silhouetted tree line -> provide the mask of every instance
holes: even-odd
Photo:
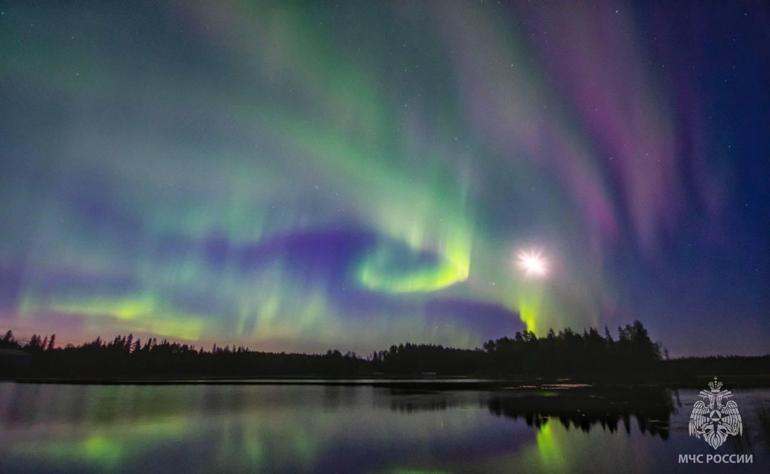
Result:
[[[539,338],[532,332],[517,333],[513,338],[504,338],[485,343],[484,348],[490,357],[490,370],[496,375],[521,374],[546,375],[569,375],[610,374],[615,378],[619,375],[645,376],[655,369],[661,359],[661,347],[652,341],[641,322],[635,320],[633,324],[618,328],[617,338],[613,338],[606,326],[604,337],[594,328],[578,333],[568,328],[555,333],[552,328],[545,337]]]
[[[12,332],[8,331],[0,341],[0,376],[14,376],[88,378],[152,377],[165,378],[196,377],[227,377],[307,375],[341,376],[355,376],[366,375],[369,371],[368,362],[351,352],[343,354],[335,350],[322,354],[272,353],[252,351],[242,346],[214,346],[209,350],[182,343],[150,338],[142,341],[131,336],[118,336],[106,343],[99,338],[78,346],[55,347],[51,341],[55,341],[55,335],[45,338],[35,335],[25,344],[15,340]]]
[[[655,370],[661,359],[661,347],[651,340],[646,329],[637,321],[632,324],[619,328],[617,338],[612,338],[607,328],[603,337],[594,327],[579,334],[568,328],[558,332],[550,330],[545,337],[539,338],[531,331],[517,332],[513,338],[506,337],[484,343],[483,349],[469,350],[447,348],[437,345],[424,345],[404,344],[393,346],[388,350],[373,353],[370,359],[375,370],[388,374],[418,374],[465,375],[470,374],[500,377],[563,377],[611,375],[614,379],[620,376],[639,376],[646,375]]]
[[[742,386],[770,386],[770,355],[749,357],[743,356],[724,356],[690,357],[666,360],[662,376],[666,383],[703,389],[712,378],[716,376],[723,380],[731,388]]]
[[[770,374],[770,357],[662,360],[660,345],[652,341],[642,323],[637,322],[621,327],[614,338],[606,327],[603,335],[592,328],[579,333],[569,329],[548,332],[544,338],[527,331],[484,343],[482,348],[470,350],[423,344],[399,344],[364,358],[350,352],[328,351],[324,354],[274,353],[254,351],[242,346],[213,346],[210,350],[182,343],[150,338],[143,341],[130,335],[104,341],[100,338],[77,346],[56,347],[56,335],[46,336],[34,335],[25,343],[16,340],[10,330],[0,340],[0,377],[100,378],[291,377],[364,377],[391,376],[402,377],[467,376],[529,380],[555,380],[561,378],[598,381],[661,382],[684,383],[686,377],[696,383],[701,375],[711,377],[730,373],[754,377],[758,374]]]
[[[375,352],[370,356],[371,366],[375,372],[398,375],[443,375],[447,376],[475,374],[485,366],[485,354],[479,349],[474,350],[449,348],[439,345],[406,343],[392,346],[387,350]]]

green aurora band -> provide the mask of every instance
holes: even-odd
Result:
[[[610,80],[609,98],[623,97],[637,120],[627,125],[644,136],[626,140],[660,157],[656,166],[623,160],[608,161],[601,136],[585,122],[577,94],[562,87],[551,68],[553,52],[533,44],[525,26],[495,8],[459,2],[344,4],[331,8],[319,2],[141,3],[133,7],[94,4],[81,11],[60,6],[13,5],[4,15],[1,84],[14,95],[6,105],[14,123],[3,122],[4,149],[0,212],[3,223],[0,266],[14,282],[12,294],[0,301],[1,320],[20,334],[55,330],[62,342],[118,333],[166,337],[204,344],[219,341],[279,350],[369,349],[407,340],[469,346],[525,328],[542,334],[552,327],[600,325],[631,316],[620,308],[625,299],[612,276],[611,258],[624,251],[618,242],[631,240],[641,259],[653,255],[678,218],[682,175],[672,154],[671,99],[660,72],[644,66],[645,51],[626,9],[615,17],[622,27],[616,46],[605,51],[590,33],[591,13],[583,12],[563,32],[576,56],[594,50],[624,64],[616,74],[629,82]],[[548,256],[551,274],[543,280],[527,279],[514,265],[517,250],[538,247]],[[547,8],[523,12],[535,23],[548,19]],[[705,166],[697,172],[712,183],[715,171]],[[584,73],[601,77],[601,67]]]

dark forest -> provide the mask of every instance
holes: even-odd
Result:
[[[513,336],[488,341],[476,349],[461,349],[428,344],[403,343],[365,356],[331,349],[323,354],[275,353],[255,351],[243,346],[213,346],[209,349],[188,344],[153,338],[142,340],[131,335],[116,337],[108,342],[99,338],[80,345],[56,346],[56,335],[44,336],[34,335],[26,342],[18,341],[10,329],[0,340],[0,377],[10,379],[94,380],[174,380],[196,378],[258,378],[271,377],[376,378],[395,377],[399,378],[478,377],[490,379],[532,381],[576,381],[622,383],[688,383],[697,379],[729,374],[738,379],[736,383],[760,383],[770,370],[770,357],[725,357],[668,359],[665,349],[653,341],[640,321],[619,328],[614,338],[606,326],[603,334],[593,328],[578,332],[568,329],[558,331],[550,330],[545,337],[538,337],[532,332],[518,332]]]

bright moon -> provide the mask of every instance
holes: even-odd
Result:
[[[517,260],[518,265],[524,272],[525,276],[535,278],[544,278],[548,273],[548,262],[539,250],[525,250],[518,253]]]

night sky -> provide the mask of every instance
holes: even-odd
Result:
[[[755,354],[770,350],[770,7],[765,1],[566,2],[194,2],[0,2],[0,327],[23,336],[55,332],[62,343],[131,333],[203,344],[244,344],[264,350],[317,351],[331,347],[365,352],[408,340],[469,347],[528,328],[541,336],[551,328],[611,328],[640,319],[673,355],[720,353]]]

